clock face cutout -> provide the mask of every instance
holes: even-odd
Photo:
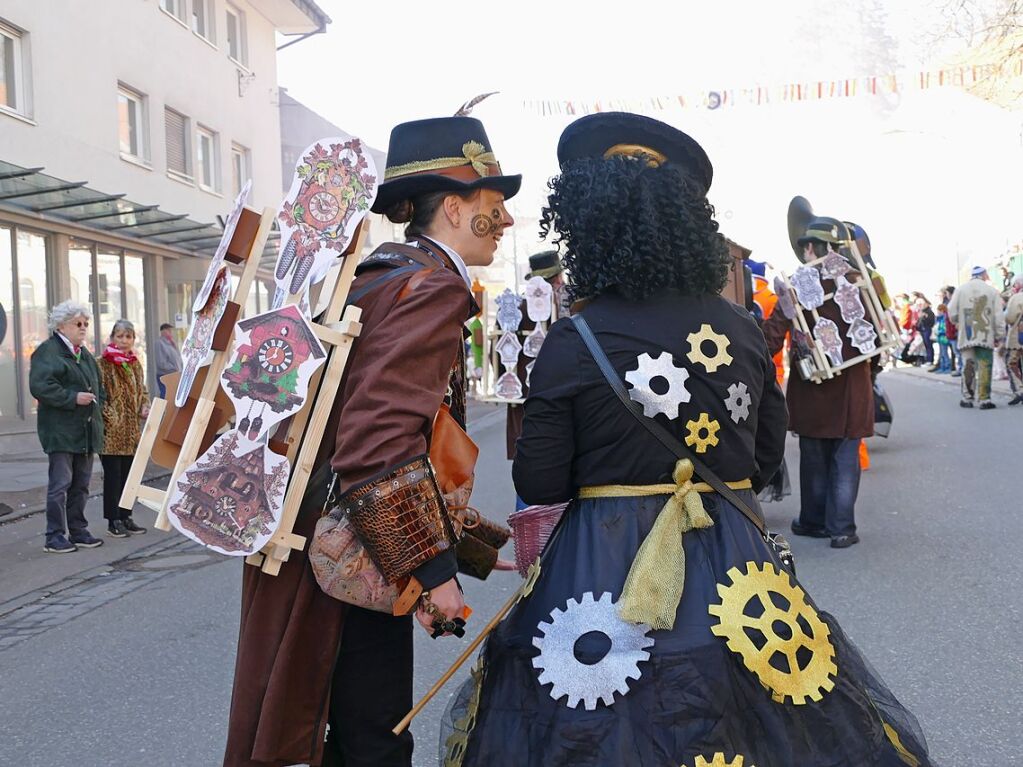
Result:
[[[277,374],[285,372],[291,367],[294,361],[294,353],[290,344],[282,338],[267,338],[260,346],[257,353],[260,366],[270,373]]]
[[[320,191],[310,197],[309,202],[309,212],[315,221],[321,224],[326,225],[331,223],[337,218],[341,208],[340,204],[336,197],[326,191]]]

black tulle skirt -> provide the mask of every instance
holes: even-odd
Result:
[[[917,720],[894,698],[830,615],[820,612],[751,524],[720,496],[702,496],[715,526],[685,534],[686,581],[674,629],[654,631],[622,622],[614,610],[634,555],[664,503],[665,496],[584,500],[570,505],[545,552],[540,576],[530,596],[523,598],[489,638],[471,677],[452,700],[441,737],[441,764],[474,767],[574,767],[624,765],[659,767],[710,765],[717,767],[894,767],[932,764]],[[756,508],[755,496],[746,490],[743,497]]]

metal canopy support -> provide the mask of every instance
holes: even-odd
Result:
[[[27,177],[35,174],[45,169],[41,166],[39,167],[24,169],[20,171],[12,171],[0,173],[0,180],[6,180]]]
[[[216,234],[212,235],[204,235],[182,238],[165,244],[172,245],[170,244],[176,245],[184,243],[204,241],[202,240],[220,239],[223,234]]]
[[[137,222],[129,224],[122,224],[110,227],[104,227],[104,231],[110,231],[130,228],[157,224],[166,222],[175,221],[187,218],[187,214],[179,214],[181,215],[169,216],[170,217],[149,221]]]
[[[125,194],[119,194],[84,200],[79,200],[33,208],[33,212],[42,212],[67,208],[92,205],[120,200],[126,196]]]
[[[109,212],[84,216],[73,217],[69,217],[69,220],[76,223],[78,222],[95,220],[131,214],[147,212],[158,208],[157,204],[137,207],[127,210],[122,210],[114,212]]]
[[[210,228],[211,224],[198,224],[192,226],[182,227],[163,231],[155,233],[149,236],[156,238],[170,235],[177,234]],[[174,241],[171,241],[165,244],[172,244]]]
[[[84,186],[89,182],[73,182],[51,187],[45,188],[11,192],[0,194],[0,200],[14,199],[24,197],[35,196],[54,192],[67,191],[79,188]]]

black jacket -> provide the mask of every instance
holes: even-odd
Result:
[[[690,397],[673,420],[659,414],[655,418],[682,440],[690,433],[686,423],[699,420],[702,412],[718,423],[717,442],[698,455],[724,482],[752,478],[757,491],[770,479],[783,460],[787,417],[784,396],[775,381],[775,368],[760,330],[748,312],[718,296],[687,297],[667,290],[641,302],[632,302],[614,294],[605,294],[581,311],[620,376],[638,368],[639,355],[670,352],[675,367],[683,367],[690,373],[685,385]],[[580,486],[610,484],[646,485],[669,482],[676,459],[618,402],[569,319],[554,324],[535,364],[513,471],[517,493],[529,504],[545,504],[570,500]],[[727,338],[731,362],[710,373],[702,363],[690,359],[689,333],[699,332],[704,323]],[[752,399],[747,417],[734,422],[725,403],[731,386],[744,382]]]

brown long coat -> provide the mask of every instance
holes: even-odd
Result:
[[[326,434],[337,434],[336,440],[324,440],[317,466],[331,462],[347,485],[357,483],[384,469],[428,451],[432,422],[447,389],[451,370],[462,340],[462,326],[470,316],[471,294],[453,268],[439,268],[425,255],[421,261],[433,270],[419,278],[414,290],[401,295],[407,280],[401,277],[384,284],[356,302],[362,309],[363,330],[355,344]],[[241,623],[224,767],[282,767],[296,763],[321,764],[332,673],[341,637],[345,606],[320,591],[303,552],[294,551],[278,576],[263,575],[257,567],[244,566]],[[325,487],[312,483],[294,530],[309,539],[322,508]],[[372,271],[355,279],[353,294],[380,274]]]

